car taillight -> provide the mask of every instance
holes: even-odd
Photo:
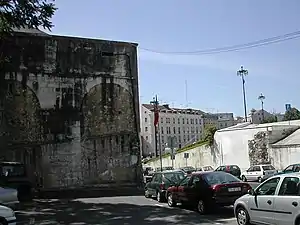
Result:
[[[161,190],[165,189],[165,187],[164,183],[161,183],[159,186],[159,187]]]
[[[242,191],[245,192],[249,192],[247,191],[253,188],[248,184],[244,184],[242,187]]]
[[[222,185],[214,185],[210,187],[212,188],[211,189],[216,192],[217,192],[221,189]]]

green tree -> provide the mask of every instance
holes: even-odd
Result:
[[[291,108],[288,112],[287,110],[284,116],[284,120],[286,121],[291,120],[299,120],[300,118],[300,111],[296,108]]]
[[[272,116],[270,117],[269,117],[265,119],[264,120],[262,123],[271,123],[278,122],[278,120],[277,116]]]
[[[0,5],[0,30],[1,34],[6,33],[11,33],[13,28],[26,28],[24,27],[33,28],[37,28],[41,26],[45,29],[50,30],[53,26],[51,19],[54,14],[56,10],[54,3],[53,4],[54,0],[10,0],[1,0]]]
[[[217,130],[216,126],[207,126],[204,130],[204,140],[205,142],[206,140],[211,147],[214,143],[214,135]]]
[[[9,57],[3,55],[3,48],[5,44],[5,40],[9,35],[13,34],[13,28],[18,28],[16,29],[25,28],[37,28],[42,27],[45,29],[51,30],[53,26],[51,19],[57,9],[54,4],[54,0],[0,0],[0,66],[3,66],[6,61],[7,63]]]

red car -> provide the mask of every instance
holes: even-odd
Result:
[[[179,203],[183,204],[197,207],[197,211],[202,214],[204,214],[208,212],[216,206],[226,206],[233,205],[236,199],[237,199],[245,194],[247,194],[251,187],[248,183],[243,182],[234,176],[228,173],[222,172],[210,171],[212,172],[196,172],[191,175],[184,178],[178,185],[174,186],[168,188],[166,194],[168,205],[172,207]]]

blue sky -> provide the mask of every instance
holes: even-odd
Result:
[[[204,0],[153,0],[149,1],[133,0],[89,0],[87,5],[82,1],[56,1],[58,9],[53,19],[54,27],[52,31],[56,34],[88,37],[135,42],[141,47],[161,51],[188,51],[208,49],[246,43],[300,30],[300,0],[243,0]],[[248,109],[261,107],[257,97],[261,92],[266,96],[265,107],[269,111],[283,112],[285,103],[290,103],[296,107],[300,107],[300,81],[299,76],[300,38],[284,42],[235,52],[210,55],[170,55],[158,54],[139,49],[140,100],[144,103],[148,103],[156,93],[161,103],[168,103],[172,106],[183,107],[187,106],[213,112],[233,112],[237,115],[243,115],[242,94],[241,80],[237,77],[236,72],[242,64],[249,71],[249,75],[246,79],[247,101]],[[186,100],[185,79],[188,87],[187,95],[188,103]]]

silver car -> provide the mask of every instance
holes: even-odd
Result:
[[[275,175],[259,185],[255,190],[251,190],[245,195],[236,200],[234,207],[235,216],[239,225],[261,224],[268,225],[300,225],[300,173],[291,173],[289,174]]]
[[[18,198],[18,193],[16,189],[8,188],[6,188],[0,187],[0,205],[4,205],[13,208],[13,209],[17,207],[19,203]]]

